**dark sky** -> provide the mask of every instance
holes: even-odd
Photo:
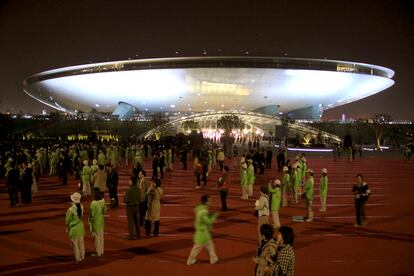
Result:
[[[327,58],[376,64],[394,69],[396,84],[388,90],[357,102],[326,111],[324,118],[340,118],[342,112],[353,118],[370,117],[375,113],[383,112],[389,114],[395,119],[414,119],[414,69],[414,1],[380,0],[337,0],[333,1],[271,0],[233,1],[229,0],[211,1],[166,1],[144,0],[125,1],[87,0],[0,0],[0,111],[11,110],[38,113],[46,107],[22,93],[22,80],[28,76],[45,70],[84,63],[135,58],[176,56],[175,51],[179,52],[178,56],[200,56],[204,48],[209,55],[241,55],[243,50],[248,50],[250,55],[267,56],[283,56],[311,58]]]

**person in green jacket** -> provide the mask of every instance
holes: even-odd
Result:
[[[73,203],[71,207],[67,210],[66,214],[66,218],[65,223],[66,221],[67,232],[68,236],[72,243],[72,247],[74,251],[75,263],[78,263],[85,259],[84,238],[85,233],[84,226],[82,221],[83,215],[83,207],[81,203],[80,205],[81,194],[75,191],[70,197]]]
[[[280,228],[279,211],[281,203],[281,192],[280,188],[281,184],[281,180],[277,178],[269,183],[269,187],[268,188],[271,195],[270,209],[273,221],[273,225],[275,229],[279,229]]]
[[[288,194],[291,189],[291,182],[289,172],[288,172],[289,170],[287,166],[284,166],[282,170],[283,171],[282,182],[282,204],[285,208],[288,204]]]
[[[244,162],[241,166],[241,179],[242,195],[241,199],[247,200],[248,198],[248,192],[247,188],[248,184],[247,167],[247,164],[245,163]]]
[[[296,162],[293,166],[292,174],[291,178],[292,184],[293,200],[293,204],[297,204],[298,202],[298,197],[300,182],[300,176],[301,170],[298,164],[298,162]]]
[[[253,187],[255,180],[255,173],[253,164],[253,160],[251,159],[248,160],[247,177],[248,181],[247,186],[248,196],[251,197],[253,196]]]
[[[313,177],[314,173],[312,169],[308,169],[307,172],[307,178],[302,196],[305,200],[306,202],[307,212],[306,221],[308,222],[312,222],[313,220],[313,210],[312,205],[314,190],[314,179]]]
[[[193,265],[197,263],[197,256],[201,251],[204,246],[207,250],[210,258],[210,264],[214,264],[218,262],[219,258],[216,254],[210,231],[214,222],[218,215],[217,213],[210,215],[208,210],[209,204],[209,196],[204,194],[201,198],[201,204],[195,208],[195,223],[194,221],[195,232],[193,240],[194,241],[194,245],[189,256],[187,260],[187,265]]]
[[[97,188],[93,189],[94,200],[91,202],[90,207],[89,226],[95,243],[96,253],[91,256],[102,256],[104,252],[104,215],[106,211],[106,206],[105,201],[103,197],[103,193]]]
[[[328,182],[327,169],[325,168],[321,169],[322,175],[320,179],[319,188],[320,194],[321,208],[318,210],[321,212],[326,212],[326,203],[328,188]]]

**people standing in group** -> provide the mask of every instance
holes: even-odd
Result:
[[[277,249],[276,260],[270,259],[270,265],[272,269],[268,275],[277,275],[292,276],[294,275],[295,261],[295,254],[293,248],[294,236],[294,232],[292,228],[288,226],[283,226],[278,229],[277,238],[276,237],[277,243]]]
[[[274,181],[270,181],[268,189],[269,190],[270,198],[270,211],[272,216],[273,224],[274,228],[277,229],[281,226],[279,216],[279,211],[281,203],[281,192],[280,188],[282,183],[280,179],[276,178]]]
[[[271,275],[270,272],[272,268],[269,261],[276,257],[277,249],[277,243],[273,236],[274,232],[273,227],[269,224],[263,224],[260,228],[261,239],[255,255],[253,258],[255,265],[255,276]]]
[[[91,202],[90,207],[89,223],[90,231],[94,239],[96,253],[91,256],[102,256],[104,252],[104,217],[106,210],[106,204],[101,191],[97,188],[93,188],[93,196],[94,200]]]
[[[221,202],[221,210],[224,211],[228,211],[227,202],[227,196],[231,182],[229,174],[229,168],[228,166],[224,166],[222,175],[221,176],[218,181],[218,185],[217,186],[220,194]]]
[[[13,207],[18,206],[19,201],[18,192],[21,185],[20,176],[19,170],[18,169],[14,161],[9,162],[9,167],[10,167],[7,171],[7,186],[10,204],[10,207]]]
[[[268,224],[269,222],[269,217],[270,213],[269,206],[268,187],[264,186],[260,186],[260,196],[258,200],[256,200],[255,205],[255,210],[257,211],[258,219],[258,231],[259,241],[261,240],[261,236],[260,229],[263,224]]]
[[[327,169],[325,168],[324,167],[321,171],[322,173],[319,184],[320,199],[321,203],[321,207],[319,210],[319,211],[324,212],[326,212],[326,204],[328,189],[328,182]]]
[[[147,191],[148,207],[145,216],[145,232],[147,237],[150,236],[152,225],[154,225],[153,232],[153,236],[158,236],[159,232],[160,222],[160,215],[161,207],[160,200],[163,194],[163,190],[161,187],[161,183],[160,179],[155,179],[155,181],[151,183]]]
[[[359,174],[355,177],[357,178],[357,182],[353,187],[352,192],[354,193],[355,201],[355,205],[356,223],[353,225],[356,227],[360,227],[360,226],[368,224],[365,213],[365,205],[371,193],[371,192],[368,185],[365,181],[364,183],[363,175]]]
[[[307,176],[306,181],[302,195],[302,196],[305,200],[306,204],[307,212],[305,219],[306,222],[312,222],[313,220],[313,208],[312,204],[314,195],[314,179],[313,177],[314,173],[312,169],[308,169],[307,172]]]
[[[215,251],[214,243],[213,242],[211,232],[210,232],[213,224],[218,216],[218,213],[212,214],[209,213],[209,196],[204,194],[201,198],[201,202],[195,209],[195,220],[194,224],[195,232],[193,240],[194,244],[187,260],[187,265],[193,265],[197,263],[197,257],[201,251],[204,246],[207,250],[209,255],[210,260],[210,264],[214,264],[218,262],[219,259]]]
[[[138,184],[137,184],[139,192],[140,197],[139,210],[139,220],[140,226],[144,227],[144,220],[147,210],[148,206],[147,193],[148,189],[150,186],[149,180],[146,179],[146,172],[145,170],[141,170],[138,175]]]
[[[118,182],[119,182],[117,169],[112,167],[112,163],[108,163],[106,164],[107,178],[107,185],[110,201],[110,206],[113,208],[118,207],[119,203],[118,198]]]
[[[253,187],[255,180],[255,170],[253,164],[253,160],[251,159],[248,160],[247,177],[248,181],[247,186],[248,196],[251,197],[253,196]]]
[[[288,207],[288,196],[291,189],[291,178],[290,180],[289,170],[287,166],[284,166],[282,169],[282,201],[283,199],[282,206],[286,207],[287,205]]]
[[[84,237],[85,233],[83,221],[82,222],[83,216],[83,206],[80,202],[81,198],[81,194],[75,191],[70,197],[72,201],[72,206],[67,210],[65,222],[68,236],[71,241],[73,250],[74,251],[75,261],[76,264],[84,260],[85,256]]]
[[[137,186],[137,177],[131,176],[129,180],[129,189],[125,192],[124,196],[124,200],[123,200],[126,205],[126,213],[128,225],[128,240],[132,240],[135,238],[140,239],[140,198],[141,198],[140,191]]]

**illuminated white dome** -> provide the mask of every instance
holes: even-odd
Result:
[[[34,98],[56,109],[67,112],[84,111],[112,112],[120,102],[125,102],[143,111],[164,111],[185,113],[224,110],[237,110],[252,111],[268,106],[277,106],[277,112],[285,113],[316,105],[320,106],[323,110],[358,100],[382,91],[393,85],[393,71],[387,68],[373,65],[350,62],[310,59],[250,57],[188,57],[121,61],[68,67],[43,72],[30,77],[24,81],[24,91]]]

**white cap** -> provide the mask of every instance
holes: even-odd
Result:
[[[76,192],[74,193],[70,196],[71,200],[75,203],[80,203],[81,195],[80,193]]]
[[[288,171],[289,170],[287,166],[284,166],[282,170],[284,171]]]
[[[83,163],[85,166],[88,165],[89,161],[88,160],[84,160]]]
[[[307,172],[309,173],[313,173],[314,172],[313,169],[308,169]]]
[[[322,173],[327,174],[327,169],[325,168],[324,167],[321,171]]]
[[[244,163],[245,161],[245,157],[243,157],[240,159],[240,163]]]
[[[273,182],[277,185],[281,185],[281,183],[280,179],[277,179]]]

